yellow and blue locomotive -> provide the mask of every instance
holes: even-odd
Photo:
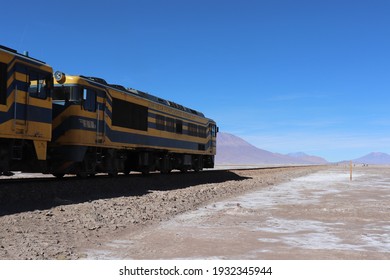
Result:
[[[199,112],[167,100],[159,98],[150,94],[118,85],[109,84],[103,79],[92,77],[66,75],[60,72],[56,72],[53,93],[53,128],[52,139],[49,149],[49,172],[58,177],[71,173],[84,177],[93,175],[100,172],[116,175],[120,172],[127,174],[131,171],[138,171],[144,173],[157,170],[163,173],[168,173],[175,168],[182,171],[192,170],[196,171],[214,167],[214,156],[216,152],[216,138],[217,128],[216,123]]]
[[[197,111],[144,92],[108,83],[103,79],[92,77],[66,75],[58,71],[53,75],[52,67],[41,61],[18,53],[12,49],[0,45],[0,175],[11,175],[13,170],[48,173],[61,177],[67,174],[76,174],[81,177],[93,176],[97,173],[107,173],[114,176],[120,172],[127,174],[131,171],[138,171],[146,174],[153,170],[168,173],[174,169],[185,171],[214,167],[217,127],[215,122]]]
[[[14,170],[33,171],[40,172],[45,165],[47,157],[47,148],[48,144],[51,140],[52,129],[52,109],[51,92],[53,85],[52,68],[44,62],[19,54],[14,50],[0,45],[0,175],[11,175],[10,170]]]

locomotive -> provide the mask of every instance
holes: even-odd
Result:
[[[0,174],[7,175],[11,174],[10,170],[24,170],[33,169],[42,170],[47,159],[47,150],[48,144],[51,140],[52,126],[52,112],[51,91],[53,87],[53,71],[51,67],[45,63],[36,59],[31,58],[26,55],[18,54],[15,50],[1,46],[0,49]]]
[[[112,176],[122,173],[129,174],[132,170],[146,174],[152,171],[167,173],[175,169],[184,172],[191,170],[198,171],[204,168],[213,168],[216,151],[217,124],[211,119],[207,118],[200,112],[142,91],[108,83],[103,79],[94,77],[67,75],[58,71],[53,74],[52,68],[44,62],[22,55],[11,49],[0,46],[0,172],[6,175],[13,171],[49,173],[61,178],[66,174],[75,174],[81,177],[93,176],[97,173],[107,173]]]

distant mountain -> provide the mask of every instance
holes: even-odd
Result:
[[[309,162],[313,164],[327,164],[328,162],[328,161],[321,157],[317,156],[309,155],[305,153],[301,152],[297,152],[295,153],[291,153],[287,154],[288,156],[301,159],[305,161]]]
[[[273,153],[256,147],[247,142],[241,138],[236,136],[232,134],[220,132],[219,131],[217,139],[217,147],[216,164],[233,164],[231,165],[243,164],[247,165],[252,164],[254,165],[259,164],[314,164],[312,157],[306,155],[306,157],[310,157],[310,160],[299,157],[284,155],[277,153]]]
[[[355,163],[376,164],[390,164],[390,155],[385,153],[377,152],[373,152],[366,155],[356,159],[352,160]]]

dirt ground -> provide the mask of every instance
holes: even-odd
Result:
[[[349,169],[344,167],[334,167],[280,184],[257,188],[245,194],[207,205],[196,210],[179,215],[170,220],[150,227],[146,230],[120,236],[96,248],[87,248],[88,258],[104,259],[257,259],[390,259],[390,222],[389,218],[390,208],[390,172],[387,167],[373,167],[355,168],[353,176],[353,181],[349,182]]]
[[[355,167],[353,181],[349,182],[349,168],[336,166],[318,167],[313,166],[249,170],[223,170],[197,173],[161,175],[156,174],[146,177],[135,175],[112,178],[105,177],[82,181],[71,178],[60,181],[25,183],[0,182],[0,259],[215,259],[390,259],[390,222],[388,218],[390,210],[390,171],[385,167]]]

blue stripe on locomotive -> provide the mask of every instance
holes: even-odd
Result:
[[[51,115],[51,109],[39,107],[31,105],[16,103],[16,119],[19,120],[23,120],[39,122],[44,123],[50,123],[52,122]],[[13,103],[7,112],[0,112],[0,118],[1,122],[5,122],[15,118],[15,103]]]

